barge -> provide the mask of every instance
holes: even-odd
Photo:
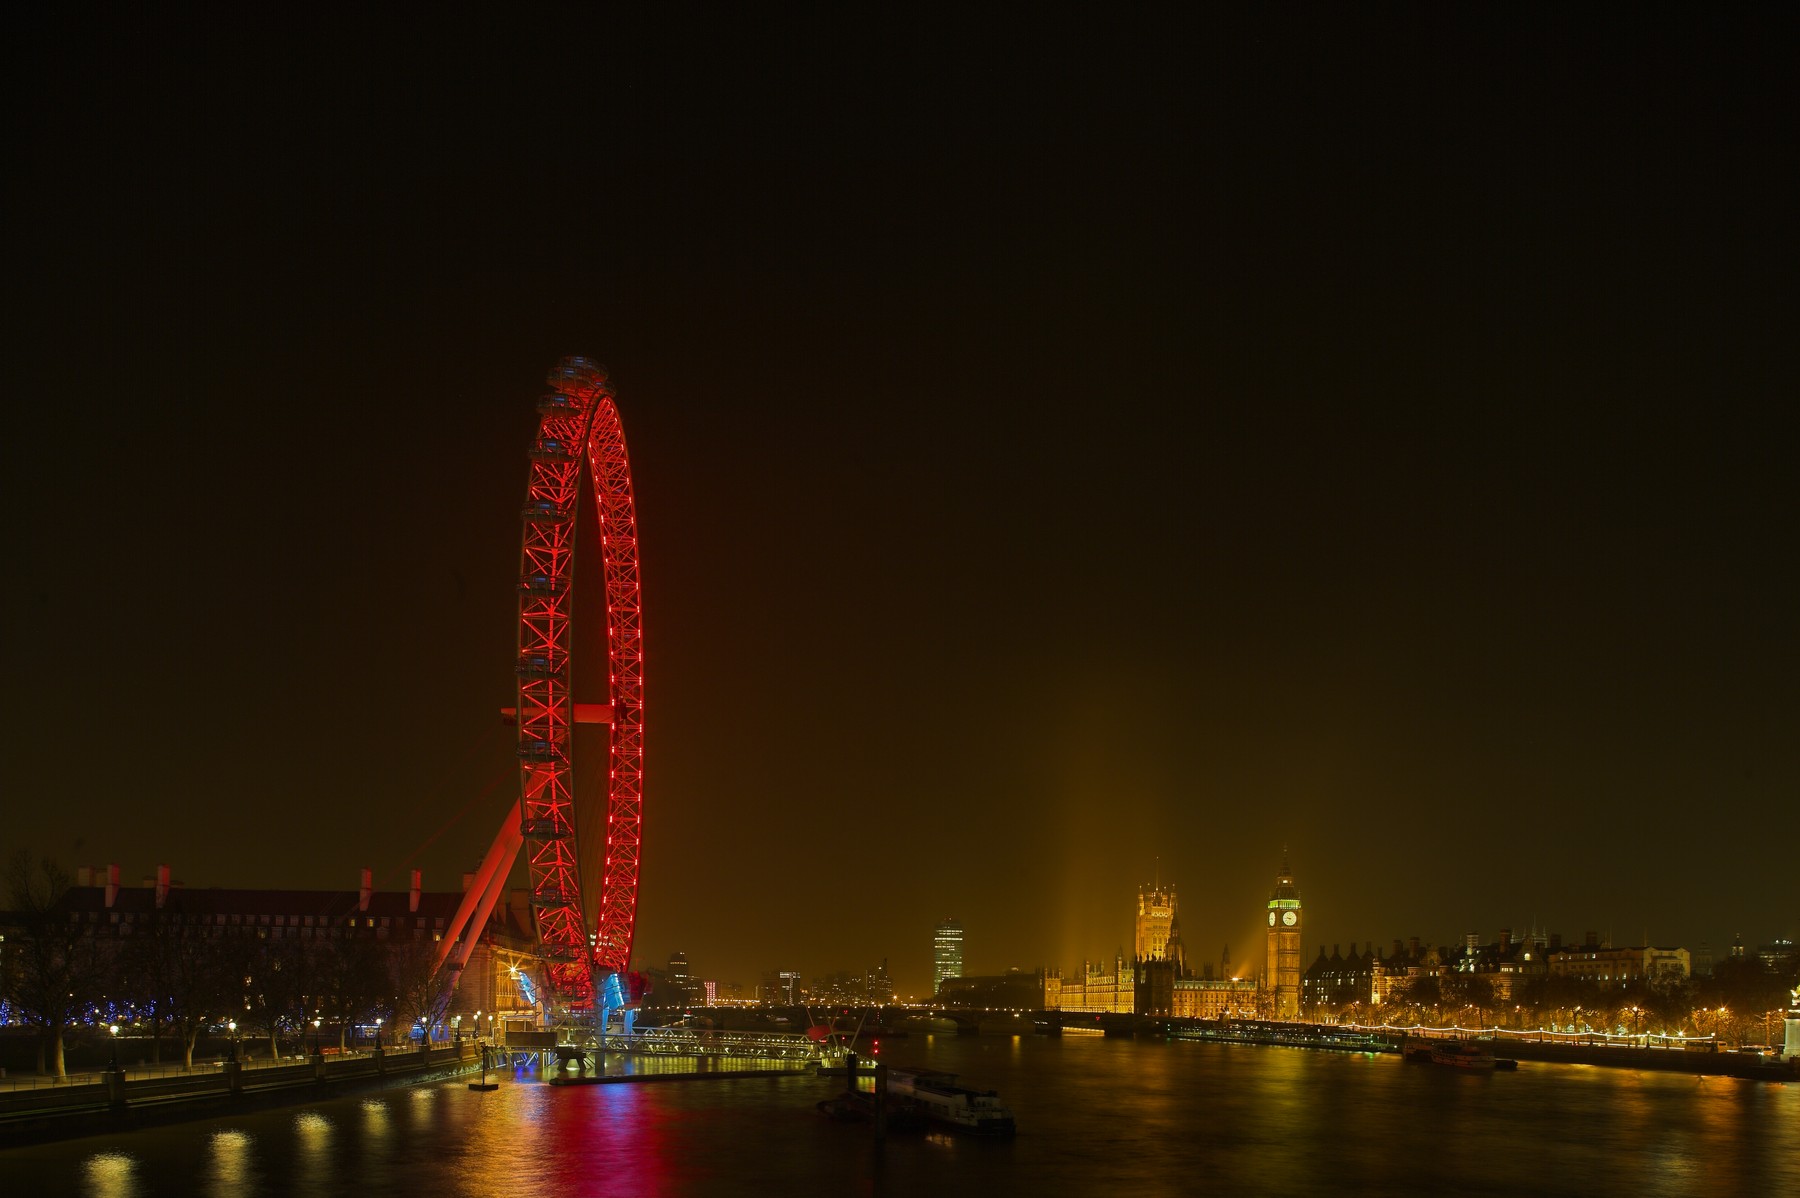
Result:
[[[899,1098],[931,1124],[974,1135],[1001,1137],[1015,1134],[1014,1116],[994,1091],[982,1091],[959,1085],[957,1075],[940,1071],[895,1068],[888,1071],[888,1095]]]

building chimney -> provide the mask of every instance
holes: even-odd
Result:
[[[1598,948],[1598,935],[1596,931],[1585,931],[1584,943],[1584,947]]]
[[[1548,951],[1555,952],[1560,951],[1562,947],[1562,934],[1559,932],[1555,933],[1551,933],[1549,937]]]
[[[169,890],[170,867],[165,864],[157,866],[155,889],[155,905],[157,909],[163,909]]]
[[[1510,928],[1501,928],[1499,934],[1499,947],[1502,952],[1506,952],[1510,949],[1512,937],[1512,932]]]
[[[93,867],[84,865],[77,868],[76,885],[82,887],[89,887],[93,885]]]
[[[372,896],[372,870],[368,868],[362,868],[360,878],[359,911],[368,912]]]
[[[411,878],[409,894],[409,912],[417,913],[419,907],[421,891],[421,871],[416,869],[411,872]]]
[[[1419,937],[1415,936],[1408,939],[1408,944],[1409,952],[1415,956],[1420,952],[1420,942]]]
[[[110,864],[107,868],[107,879],[105,897],[105,907],[110,908],[114,907],[120,884],[120,867],[116,864]]]

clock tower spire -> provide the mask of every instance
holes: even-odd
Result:
[[[1267,977],[1272,989],[1274,1018],[1290,1020],[1299,1018],[1302,910],[1299,892],[1290,867],[1287,848],[1284,844],[1282,863],[1267,909]]]

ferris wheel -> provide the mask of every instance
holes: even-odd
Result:
[[[624,431],[604,369],[584,357],[567,357],[548,373],[548,392],[538,400],[539,424],[529,451],[530,471],[522,517],[515,706],[504,711],[517,725],[520,800],[507,817],[440,945],[437,962],[461,970],[521,851],[528,861],[533,922],[555,1002],[566,1007],[618,1004],[618,987],[599,997],[594,988],[626,974],[633,943],[641,855],[644,681],[637,523]],[[606,703],[576,703],[573,694],[577,518],[587,511],[597,516],[608,687]],[[610,726],[604,787],[578,787],[574,730],[579,723]],[[579,845],[579,832],[597,823],[578,810],[581,794],[603,793],[603,846]],[[595,857],[598,851],[598,898],[591,935],[583,901],[596,880],[582,862]]]

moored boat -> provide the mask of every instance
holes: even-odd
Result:
[[[878,1111],[874,1093],[863,1090],[843,1092],[818,1102],[815,1106],[819,1112],[838,1122],[857,1123],[885,1122],[886,1129],[893,1132],[924,1131],[927,1119],[915,1104],[901,1104],[898,1100],[885,1104],[885,1109]]]
[[[1430,1060],[1435,1064],[1471,1070],[1491,1071],[1496,1068],[1496,1060],[1490,1046],[1478,1040],[1444,1040],[1434,1042],[1430,1047]]]
[[[958,1131],[987,1136],[1009,1136],[1015,1133],[1014,1116],[994,1091],[981,1091],[959,1085],[956,1074],[920,1069],[891,1069],[888,1074],[888,1093],[906,1100],[931,1123]]]

